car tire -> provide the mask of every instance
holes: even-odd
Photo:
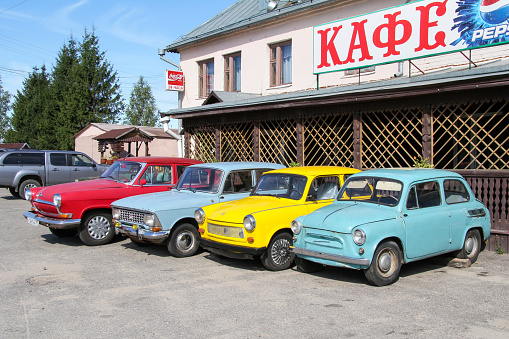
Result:
[[[17,198],[21,198],[20,194],[17,191],[16,193],[16,189],[12,187],[10,187],[9,190],[10,194],[15,197]]]
[[[77,234],[77,230],[76,228],[68,229],[57,229],[49,227],[50,231],[53,235],[54,235],[58,237],[73,237]]]
[[[295,261],[297,268],[298,271],[305,273],[312,273],[322,271],[325,269],[325,265],[317,263],[312,261],[295,256]]]
[[[132,238],[130,238],[131,241],[133,245],[137,246],[138,247],[146,247],[151,245],[151,244],[135,240]]]
[[[463,259],[469,259],[472,264],[476,262],[477,259],[482,247],[480,234],[477,229],[471,229],[466,234],[462,249],[457,253],[457,257]]]
[[[85,220],[81,224],[79,228],[79,236],[82,242],[89,246],[94,246],[106,244],[111,242],[115,236],[115,230],[112,222],[112,218],[111,213],[106,213],[94,213],[88,214]]]
[[[378,246],[373,257],[370,267],[364,271],[365,276],[370,283],[377,286],[384,286],[389,285],[395,282],[399,279],[399,274],[402,263],[402,254],[398,245],[393,241],[385,241]]]
[[[261,256],[261,261],[264,267],[269,270],[273,271],[277,271],[284,270],[290,268],[293,264],[295,255],[290,249],[293,243],[292,237],[289,233],[283,232],[275,236],[270,242],[266,252]]]
[[[194,255],[197,251],[199,247],[199,234],[197,228],[193,225],[189,223],[182,223],[172,230],[171,234],[167,242],[167,248],[170,253],[174,256],[179,258],[188,257]]]
[[[31,179],[27,179],[27,180],[22,181],[19,187],[18,194],[22,199],[25,199],[25,193],[27,189],[31,188],[40,187],[41,185],[37,180]]]

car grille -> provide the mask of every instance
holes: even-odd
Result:
[[[241,227],[234,227],[217,225],[217,224],[208,223],[207,226],[208,233],[221,236],[234,238],[238,238],[243,239],[244,237],[244,229]]]
[[[144,220],[144,213],[127,210],[120,210],[119,213],[119,217],[120,221],[127,222],[135,224],[143,224]]]

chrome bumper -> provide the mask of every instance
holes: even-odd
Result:
[[[325,253],[317,251],[308,250],[291,246],[290,248],[293,253],[322,259],[334,261],[342,263],[357,265],[366,266],[370,266],[370,259],[365,258],[363,259],[353,258],[344,256]]]
[[[170,231],[165,231],[155,232],[142,228],[141,229],[139,225],[136,230],[131,226],[122,224],[117,221],[115,223],[115,227],[118,233],[125,235],[131,238],[135,238],[141,241],[144,241],[156,243],[162,243],[169,237]]]
[[[26,218],[30,218],[36,220],[40,225],[57,229],[69,229],[76,228],[81,224],[81,219],[62,219],[38,215],[32,212],[28,211],[22,214]]]

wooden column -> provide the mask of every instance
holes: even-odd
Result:
[[[361,117],[360,113],[354,113],[353,116],[353,144],[354,168],[359,169],[361,169],[362,162],[361,161],[362,154],[361,139],[362,126]]]
[[[145,141],[145,156],[149,156],[149,142]]]
[[[260,161],[260,123],[259,121],[255,121],[254,123],[253,121],[253,161],[257,161],[256,162]]]
[[[428,159],[429,164],[433,164],[432,143],[432,121],[431,106],[428,106],[423,109],[422,131],[423,159]]]
[[[299,116],[296,120],[296,135],[297,157],[296,161],[302,165],[302,166],[306,165],[304,163],[304,137],[303,118]]]
[[[221,161],[221,134],[220,129],[217,125],[215,128],[215,158],[217,161]]]
[[[184,157],[186,158],[190,158],[189,140],[189,134],[186,129],[184,132]]]

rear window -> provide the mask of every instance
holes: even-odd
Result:
[[[19,153],[12,153],[7,155],[6,156],[4,159],[3,162],[4,165],[11,164],[19,164]]]
[[[20,164],[25,165],[44,165],[44,154],[42,153],[20,153]]]

